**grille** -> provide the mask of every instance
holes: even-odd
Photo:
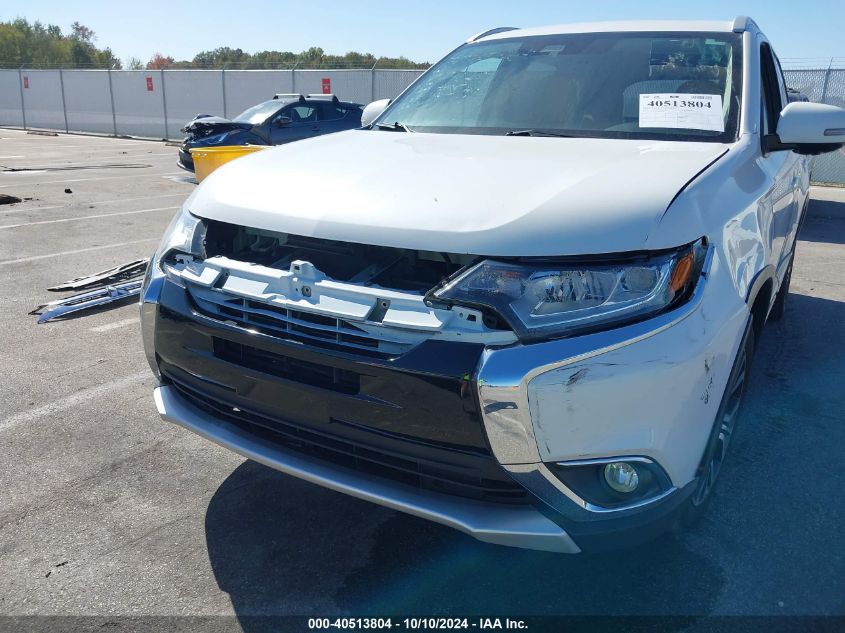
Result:
[[[260,301],[234,296],[219,290],[206,288],[188,283],[187,287],[196,308],[202,314],[221,320],[234,322],[238,325],[276,336],[301,340],[319,347],[354,351],[359,354],[383,357],[397,356],[409,350],[414,344],[385,341],[344,320],[297,310],[289,309]]]
[[[196,389],[164,371],[167,381],[192,405],[232,424],[252,435],[307,455],[342,466],[395,481],[421,489],[494,503],[527,503],[527,493],[501,470],[491,457],[451,450],[447,451],[432,446],[432,459],[421,459],[366,442],[368,431],[359,430],[359,439],[351,439],[304,427],[231,404]],[[347,431],[357,429],[355,425],[332,418],[332,425],[341,425]],[[489,472],[501,471],[500,478],[490,477]],[[437,459],[448,453],[449,459]],[[413,440],[403,440],[399,445]]]

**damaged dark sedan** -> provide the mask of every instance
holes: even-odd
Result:
[[[334,95],[277,94],[271,99],[251,107],[232,119],[200,114],[180,130],[187,135],[180,147],[178,165],[184,169],[193,172],[194,166],[190,148],[230,145],[278,145],[307,138],[360,127],[361,123],[362,104],[341,101]]]

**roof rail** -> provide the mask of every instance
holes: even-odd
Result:
[[[474,42],[484,37],[503,32],[518,30],[518,27],[497,27],[477,34],[467,40],[467,43]]]
[[[338,97],[334,94],[328,94],[318,93],[316,94],[308,94],[307,97],[308,99],[319,100],[329,100],[335,103],[339,102]]]
[[[273,100],[288,99],[292,99],[301,101],[305,101],[305,96],[300,93],[278,93],[273,95]]]
[[[740,33],[754,29],[755,30],[759,30],[758,25],[754,21],[754,20],[747,16],[737,16],[734,20],[732,30],[736,33]]]

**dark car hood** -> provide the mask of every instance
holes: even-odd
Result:
[[[221,117],[206,115],[198,115],[180,130],[185,133],[193,133],[206,134],[212,132],[222,132],[235,129],[249,129],[253,126],[248,123],[232,121],[228,119]]]

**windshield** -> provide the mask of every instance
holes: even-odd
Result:
[[[615,138],[732,141],[736,136],[741,80],[741,39],[733,33],[624,33],[564,34],[500,39],[467,44],[454,51],[411,86],[379,119],[379,123],[390,125],[398,122],[417,132],[488,134],[528,133]]]
[[[270,116],[276,113],[284,104],[278,101],[267,101],[249,108],[233,119],[233,121],[243,123],[248,123],[253,125],[257,125],[263,123]]]

